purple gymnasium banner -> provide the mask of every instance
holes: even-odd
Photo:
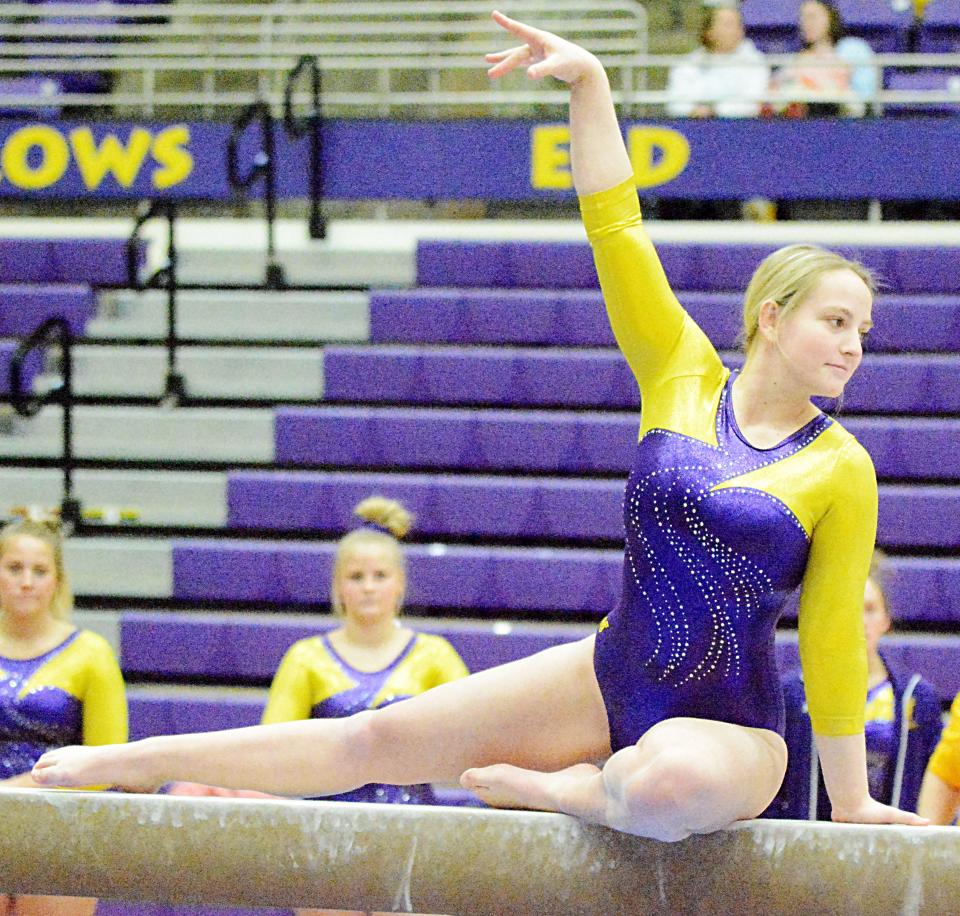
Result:
[[[654,121],[625,124],[624,130],[639,187],[648,195],[666,198],[745,198],[756,195],[784,199],[960,199],[960,170],[956,163],[960,140],[960,117],[875,119]],[[421,121],[325,121],[322,130],[323,196],[338,199],[454,199],[531,200],[570,197],[568,132],[564,125],[513,120]],[[0,197],[31,199],[133,199],[167,197],[202,200],[228,200],[236,194],[228,185],[225,161],[231,125],[220,123],[99,123],[5,120],[0,121]],[[289,140],[279,123],[276,127],[277,197],[284,199],[308,196],[308,140]],[[255,125],[242,136],[238,145],[240,174],[247,172],[262,143]],[[251,196],[261,196],[262,182],[252,187]]]

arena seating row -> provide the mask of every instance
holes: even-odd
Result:
[[[552,615],[559,620],[586,616],[598,619],[616,604],[622,586],[622,550],[604,549],[416,544],[409,547],[410,584],[407,598],[413,607],[466,612]],[[322,606],[328,599],[333,547],[328,543],[225,539],[175,540],[172,546],[172,597],[180,602],[209,605],[216,602],[243,603],[249,606]],[[906,617],[916,615],[926,622],[943,621],[955,624],[960,618],[960,561],[949,557],[896,557],[891,564],[898,582],[895,593]]]
[[[510,284],[512,274],[501,277],[508,269],[502,262],[480,276],[435,275],[431,266],[427,276],[437,280],[429,286],[408,290],[374,291],[370,297],[370,341],[374,343],[480,344],[579,347],[610,347],[615,345],[598,292],[555,289],[501,289]],[[931,276],[930,282],[943,288],[933,295],[918,291],[902,296],[882,290],[875,303],[875,325],[867,345],[867,351],[955,352],[960,345],[960,303],[954,296],[958,281],[950,266],[957,254],[940,248],[942,275]],[[680,286],[680,300],[719,349],[734,349],[740,328],[742,293],[699,291]],[[709,276],[698,279],[695,271],[682,271],[687,283],[702,285],[714,282]],[[582,246],[569,246],[569,258],[579,260]],[[438,256],[444,260],[453,253],[438,244]],[[558,281],[575,282],[567,272],[558,273]],[[549,283],[549,276],[536,278],[539,285]],[[581,282],[580,269],[576,270],[576,282]],[[916,283],[922,288],[922,276]]]
[[[127,248],[124,240],[112,238],[0,238],[0,282],[9,284],[20,283],[46,284],[55,283],[77,284],[85,283],[98,287],[125,286],[128,281]],[[137,251],[138,265],[142,266],[146,251],[142,243]]]
[[[630,464],[630,445],[637,432],[636,416],[628,414],[587,414],[579,412],[449,409],[440,414],[431,408],[307,407],[277,409],[275,416],[275,460],[285,466],[419,469],[462,469],[483,472],[495,470],[565,473],[624,473]],[[956,467],[943,457],[960,453],[960,422],[954,419],[849,417],[843,421],[870,451],[879,475],[887,478],[956,479]]]
[[[417,282],[424,287],[539,289],[596,289],[598,285],[590,249],[585,244],[518,241],[470,241],[444,240],[419,244],[417,254]],[[673,289],[683,291],[742,291],[760,260],[776,249],[777,245],[735,244],[659,243],[656,249]],[[840,252],[856,257],[877,274],[883,283],[883,292],[935,294],[960,292],[960,278],[954,268],[959,250],[924,245],[895,247],[875,245],[848,249],[838,246]]]
[[[227,474],[227,525],[242,531],[323,532],[334,535],[349,526],[351,509],[368,493],[389,490],[417,515],[417,530],[423,537],[513,539],[525,542],[557,540],[567,543],[621,542],[623,480],[568,479],[451,474],[423,474],[263,471],[233,471]],[[952,511],[957,497],[956,486],[881,485],[878,541],[886,547],[960,547],[960,518]]]
[[[324,349],[323,366],[325,400],[335,402],[388,403],[541,407],[597,407],[609,410],[637,409],[640,399],[634,378],[624,360],[610,349],[537,349],[500,347],[480,349],[475,346],[453,346],[438,350],[415,346],[329,346]],[[954,356],[925,354],[893,355],[867,354],[859,370],[844,393],[843,411],[856,413],[915,414],[960,413],[960,392],[956,384],[957,361]],[[722,353],[725,364],[732,367],[742,364],[741,353]],[[867,346],[872,350],[880,346],[878,338],[896,334],[888,328]],[[883,321],[884,308],[877,304],[877,320]],[[901,323],[915,328],[915,320]]]

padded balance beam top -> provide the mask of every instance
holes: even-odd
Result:
[[[517,811],[52,791],[10,790],[0,793],[0,857],[3,892],[62,894],[157,902],[235,906],[307,906],[468,916],[506,913],[541,914],[680,913],[795,914],[805,912],[873,914],[955,912],[960,895],[960,829],[883,827],[750,820],[718,833],[669,844],[629,836],[560,815]]]

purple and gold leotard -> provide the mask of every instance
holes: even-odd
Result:
[[[623,503],[626,539],[622,598],[597,631],[594,666],[606,706],[614,751],[634,743],[656,722],[678,716],[706,718],[783,732],[783,704],[774,652],[774,630],[789,594],[800,585],[800,649],[814,731],[828,736],[862,733],[867,675],[861,603],[876,530],[877,491],[872,462],[863,448],[839,424],[822,414],[773,448],[754,448],[739,430],[731,401],[732,376],[703,333],[675,299],[642,224],[635,187],[631,181],[580,200],[614,334],[640,386],[642,406],[640,435]]]
[[[424,692],[435,686],[466,676],[467,668],[449,642],[442,637],[430,634],[415,634],[396,658],[385,668],[372,672],[359,671],[341,657],[325,635],[300,640],[287,651],[274,678],[262,720],[264,724],[316,718],[342,718],[364,710],[380,708]],[[380,784],[369,784],[339,795],[327,796],[327,800],[420,804],[434,802],[434,797],[430,785],[399,786]]]
[[[0,656],[0,779],[6,779],[29,771],[38,758],[46,751],[68,745],[122,743],[127,740],[127,709],[122,675],[110,646],[103,638],[89,631],[75,631],[50,651],[31,659],[12,659]]]

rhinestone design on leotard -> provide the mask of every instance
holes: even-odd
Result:
[[[785,600],[802,579],[809,547],[807,534],[787,505],[762,490],[736,485],[716,489],[717,485],[786,458],[809,445],[833,422],[823,414],[774,449],[752,448],[740,434],[729,403],[730,379],[721,392],[716,415],[717,446],[665,429],[650,429],[638,444],[634,466],[627,483],[623,505],[626,536],[623,597],[597,640],[597,677],[626,701],[648,707],[630,711],[628,719],[649,723],[673,715],[694,715],[738,721],[738,711],[723,708],[728,696],[742,698],[744,722],[777,728],[780,699],[765,696],[773,661],[773,632]],[[636,740],[639,735],[613,736],[627,744]]]

